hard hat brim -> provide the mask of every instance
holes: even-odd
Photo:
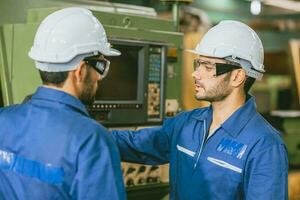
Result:
[[[116,49],[111,48],[107,51],[103,52],[100,52],[105,56],[120,56],[121,54],[121,52],[120,51]]]
[[[195,51],[197,50],[191,49],[184,49],[185,52],[187,52],[195,54],[200,55],[199,52]]]
[[[183,50],[189,53],[192,53],[197,55],[206,56],[204,57],[218,58],[223,58],[226,56],[222,57],[219,57],[215,55],[206,54],[204,53],[200,53],[200,52],[193,49],[187,49]]]

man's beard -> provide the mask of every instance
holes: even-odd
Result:
[[[225,99],[231,92],[232,91],[230,87],[228,85],[230,79],[231,73],[228,74],[227,73],[223,80],[221,80],[219,84],[215,86],[214,87],[207,90],[204,95],[200,96],[199,97],[196,93],[195,95],[195,98],[198,100],[202,100],[212,102],[221,101]],[[204,87],[203,89],[205,89]]]
[[[94,85],[92,81],[91,75],[91,71],[89,69],[88,72],[84,79],[84,85],[83,90],[79,98],[83,104],[89,106],[87,105],[92,105],[94,103],[95,99]]]

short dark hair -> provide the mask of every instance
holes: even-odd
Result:
[[[252,77],[246,76],[246,80],[244,86],[244,90],[245,94],[247,94],[254,83],[256,79]]]
[[[40,76],[43,84],[46,85],[53,85],[58,87],[62,87],[68,76],[69,72],[70,71],[56,72],[48,72],[39,70]]]

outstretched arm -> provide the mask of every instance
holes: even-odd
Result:
[[[113,130],[112,132],[118,145],[122,160],[125,161],[139,163],[155,165],[168,163],[169,161],[171,137],[173,126],[173,119],[166,119],[163,126],[151,128],[147,128],[136,131],[124,130]]]

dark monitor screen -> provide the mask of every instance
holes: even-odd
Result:
[[[122,54],[119,56],[106,57],[110,62],[110,68],[107,76],[97,84],[99,84],[98,90],[96,94],[96,101],[134,101],[138,99],[138,81],[139,59],[139,52],[142,48],[141,46],[119,45],[115,44],[114,48],[118,49]]]

